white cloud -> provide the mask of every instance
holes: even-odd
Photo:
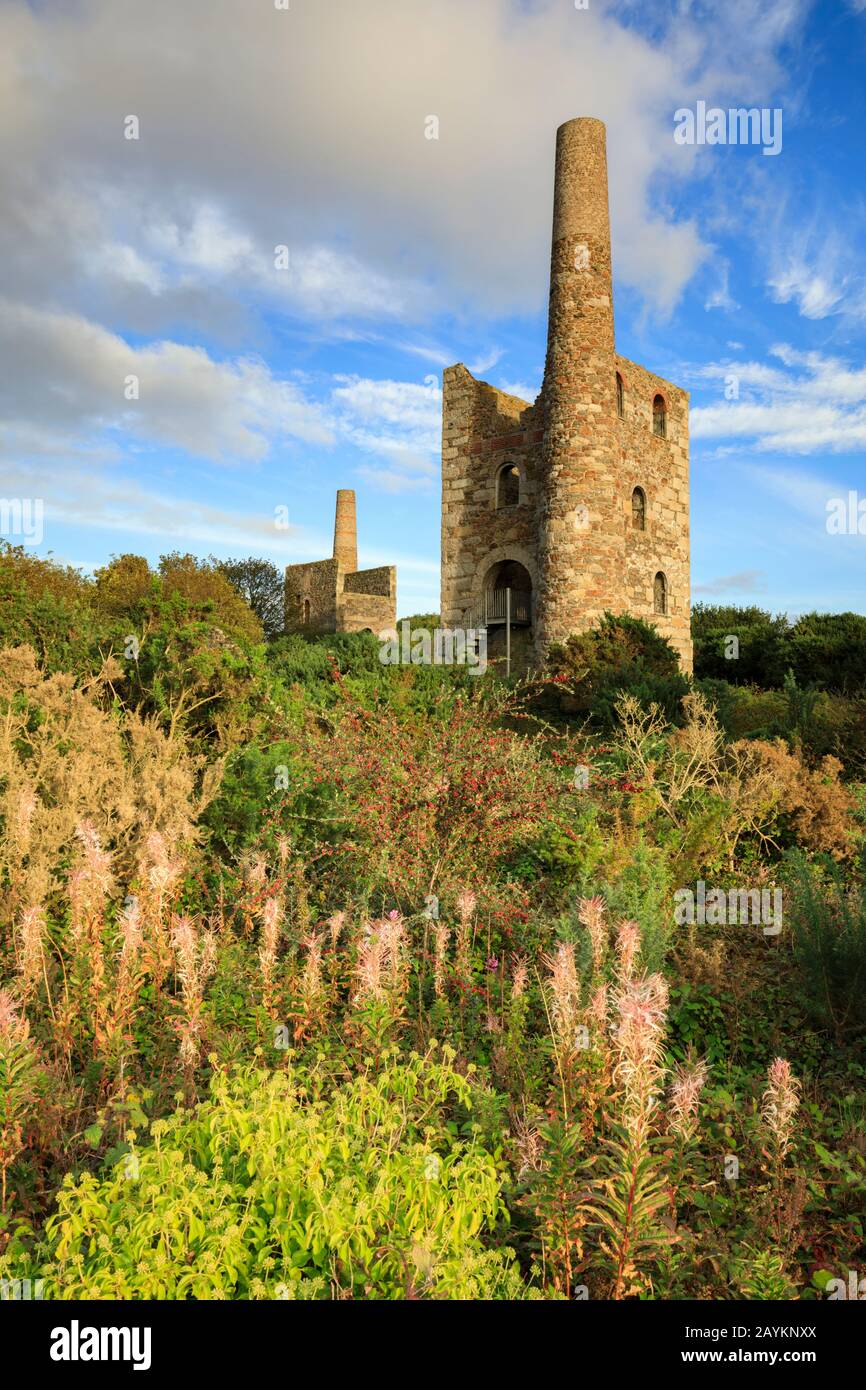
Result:
[[[378,455],[382,463],[363,465],[360,471],[365,479],[382,490],[394,493],[430,487],[438,474],[441,437],[441,389],[436,379],[430,376],[423,384],[391,380],[377,380],[340,375],[331,395],[334,417],[341,436],[365,453]]]
[[[719,277],[716,286],[708,295],[704,306],[705,310],[721,309],[727,311],[736,311],[741,306],[734,301],[729,291],[729,267],[727,263],[723,263],[719,269]]]
[[[692,409],[690,416],[690,432],[694,439],[749,439],[760,452],[800,453],[860,451],[866,444],[866,368],[852,368],[841,359],[816,352],[802,353],[782,343],[771,350],[783,368],[763,363],[734,361],[707,365],[696,374],[701,379],[722,381],[736,378],[741,399]]]
[[[358,470],[358,475],[378,490],[393,495],[416,491],[428,491],[432,485],[429,477],[412,477],[406,473],[387,468],[362,465]]]
[[[515,396],[525,401],[529,404],[533,404],[541,389],[541,383],[528,384],[522,381],[510,381],[500,378],[497,388],[507,394]]]
[[[747,470],[751,478],[781,501],[811,522],[820,522],[820,539],[826,540],[825,527],[828,499],[835,497],[846,497],[848,489],[840,483],[801,469],[784,468],[749,465]]]
[[[42,449],[68,450],[90,439],[105,444],[106,432],[122,430],[133,439],[184,450],[192,455],[222,461],[264,458],[276,438],[294,438],[325,445],[333,440],[333,430],[320,408],[308,401],[292,381],[276,378],[262,361],[250,357],[218,363],[202,349],[167,341],[139,347],[79,316],[49,312],[6,302],[0,304],[0,352],[6,366],[0,378],[0,412],[7,425],[7,451],[18,452],[40,441]],[[138,400],[125,398],[131,376],[138,379]]]
[[[781,303],[796,302],[802,316],[811,319],[821,319],[839,310],[845,296],[847,281],[833,283],[813,267],[796,257],[787,262],[784,268],[769,279],[768,284],[774,299]]]
[[[435,449],[441,423],[441,387],[431,379],[423,384],[391,380],[375,380],[339,374],[336,379],[340,384],[333,389],[332,399],[362,420],[381,420],[414,434],[418,432]]]
[[[113,278],[125,285],[141,287],[153,295],[159,295],[164,291],[166,283],[164,276],[158,265],[142,256],[134,247],[116,242],[104,242],[96,246],[85,248],[83,255],[83,263],[89,274],[96,278]]]
[[[253,549],[259,547],[284,556],[287,564],[293,556],[316,558],[323,542],[307,538],[303,530],[295,525],[277,526],[274,511],[268,514],[228,510],[183,494],[172,494],[99,467],[78,468],[48,460],[22,468],[13,463],[4,463],[1,474],[3,489],[9,494],[41,497],[45,504],[45,543],[52,548],[52,527],[58,525],[158,538],[165,545],[191,543]]]
[[[493,367],[499,362],[504,354],[503,350],[499,348],[494,348],[489,351],[478,358],[473,362],[468,364],[468,369],[475,377],[483,377]]]
[[[615,261],[618,275],[663,312],[671,307],[706,253],[698,226],[673,214],[666,194],[696,169],[695,153],[672,142],[672,108],[694,95],[716,99],[747,86],[767,99],[783,77],[777,52],[797,30],[806,0],[675,7],[667,14],[575,8],[548,0],[526,7],[509,0],[440,0],[430,14],[405,0],[331,0],[284,10],[229,1],[90,0],[84,5],[36,8],[11,0],[0,11],[5,96],[0,97],[0,170],[8,190],[5,231],[0,227],[0,276],[40,297],[46,263],[67,307],[76,307],[95,268],[85,247],[102,247],[134,313],[147,315],[146,296],[217,322],[231,318],[218,296],[250,282],[295,313],[419,317],[435,303],[505,313],[543,303],[549,242],[553,131],[573,114],[596,113],[608,122]],[[265,267],[276,243],[290,247],[294,275],[281,283]],[[133,111],[140,119],[140,140],[123,139],[123,118]],[[441,119],[439,140],[424,139],[425,117],[433,111]],[[196,301],[195,289],[207,290],[208,307]]]
[[[866,279],[862,271],[863,246],[866,235],[866,214],[857,192],[850,198],[813,179],[803,191],[775,181],[752,200],[752,219],[757,253],[764,263],[767,290],[774,302],[794,305],[801,317],[818,322],[836,315],[859,321],[866,317]],[[828,223],[827,198],[833,196],[833,217]]]

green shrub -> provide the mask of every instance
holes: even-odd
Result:
[[[596,626],[582,633],[572,635],[562,644],[552,645],[548,657],[548,669],[555,680],[569,685],[573,693],[561,697],[561,708],[566,712],[590,717],[595,726],[607,729],[616,726],[615,706],[622,693],[632,693],[644,707],[656,702],[671,722],[678,722],[682,700],[689,688],[689,682],[680,669],[678,656],[669,642],[650,625],[626,614],[614,615],[607,612]]]
[[[788,643],[790,624],[785,613],[775,616],[755,606],[745,607],[708,605],[698,602],[692,608],[691,632],[694,648],[694,673],[697,680],[725,681],[735,685],[757,685],[766,688],[780,688],[790,661]],[[732,650],[729,640],[732,636],[737,638],[736,658],[726,654]]]
[[[64,670],[88,674],[102,663],[97,652],[99,630],[91,608],[88,582],[76,571],[30,554],[21,546],[12,547],[0,539],[0,646],[32,646],[48,671]]]
[[[695,681],[695,685],[715,708],[719,723],[731,739],[783,737],[787,730],[789,704],[782,691],[761,689],[750,685],[736,685],[720,679],[707,678]]]
[[[485,1256],[480,1235],[503,1215],[498,1163],[475,1136],[455,1141],[447,1124],[452,1107],[470,1107],[470,1083],[450,1066],[454,1053],[444,1052],[442,1061],[414,1055],[402,1064],[385,1064],[375,1077],[357,1077],[326,1098],[316,1094],[315,1078],[292,1068],[270,1074],[252,1068],[214,1076],[208,1101],[153,1124],[150,1143],[127,1154],[106,1174],[67,1178],[59,1193],[57,1213],[45,1224],[45,1245],[31,1262],[45,1282],[45,1297],[65,1299],[326,1298],[334,1294],[374,1299],[488,1297],[492,1288],[513,1297],[517,1287],[501,1257]],[[15,1276],[21,1278],[21,1249],[1,1261]]]
[[[211,842],[222,854],[237,856],[263,839],[267,817],[287,803],[294,804],[307,788],[308,780],[299,767],[297,745],[281,739],[264,747],[251,742],[232,750],[225,763],[219,791],[204,813],[203,822],[210,832]]]
[[[783,613],[774,617],[759,608],[717,607],[697,603],[692,610],[692,634],[694,646],[694,672],[697,679],[723,680],[738,685],[754,685],[769,689],[781,688],[790,669],[802,691],[812,687],[849,695],[866,687],[866,617],[855,613],[802,615],[793,625]],[[737,657],[728,657],[728,639],[734,635],[739,642]]]
[[[866,686],[866,616],[850,612],[839,614],[805,613],[793,626],[787,639],[788,661],[800,686],[816,685],[824,689],[845,694],[857,693]]]
[[[671,904],[673,887],[666,857],[662,851],[648,845],[641,839],[637,844],[626,867],[613,884],[602,884],[600,890],[605,898],[609,912],[617,918],[637,921],[641,928],[641,965],[649,974],[661,970],[669,949],[673,926]]]
[[[791,899],[787,914],[792,933],[794,959],[799,969],[809,1010],[820,1025],[832,1031],[838,1042],[866,1030],[866,882],[848,884],[836,864],[812,865],[798,852],[788,857],[788,878]]]

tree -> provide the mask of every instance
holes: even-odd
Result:
[[[774,616],[755,606],[740,607],[698,604],[693,606],[691,630],[694,646],[694,670],[696,679],[723,680],[735,685],[755,684],[767,689],[777,689],[781,687],[791,662],[789,648],[790,623],[785,613]]]
[[[206,622],[221,629],[227,636],[245,638],[253,642],[261,642],[263,634],[262,626],[251,607],[214,560],[202,561],[190,554],[173,552],[160,558],[159,567],[163,594],[167,599],[177,594],[187,603],[190,618]]]
[[[100,614],[112,618],[126,617],[140,619],[146,609],[152,605],[159,588],[157,577],[152,573],[146,558],[132,554],[111,557],[109,564],[96,570],[95,606]]]
[[[791,629],[789,638],[790,664],[800,687],[815,686],[848,695],[860,694],[866,687],[866,617],[858,613],[822,614],[813,612],[801,616]]]
[[[258,617],[267,639],[272,639],[281,635],[284,629],[284,579],[277,567],[271,562],[253,557],[242,559],[231,559],[214,563]]]
[[[0,541],[0,645],[30,644],[37,652],[41,661],[51,670],[90,671],[98,640],[92,607],[93,583],[72,567],[60,565],[49,557],[41,558],[17,546]]]

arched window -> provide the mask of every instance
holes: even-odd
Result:
[[[662,437],[666,437],[666,407],[664,399],[660,394],[655,396],[653,403],[653,433],[657,436]]]
[[[668,585],[666,577],[663,572],[658,572],[655,577],[653,590],[654,610],[656,614],[666,615],[668,611]]]
[[[505,464],[499,471],[497,478],[496,503],[497,508],[501,508],[517,506],[520,500],[520,471],[514,464]]]
[[[646,529],[646,499],[645,494],[641,488],[637,487],[633,489],[632,498],[632,528],[642,531]]]
[[[304,599],[303,604],[303,622],[304,626],[309,626],[310,621],[311,605],[309,599]]]
[[[617,414],[620,418],[624,418],[624,386],[623,379],[618,371],[616,374],[616,404]]]

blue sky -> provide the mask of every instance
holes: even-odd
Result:
[[[866,435],[866,196],[866,0],[732,0],[724,5],[548,0],[292,0],[287,11],[266,0],[56,0],[51,4],[0,0],[0,497],[44,499],[44,552],[91,570],[115,553],[261,554],[283,564],[330,554],[335,488],[357,489],[361,564],[397,563],[400,614],[438,607],[440,369],[459,359],[480,377],[532,399],[543,374],[554,128],[575,114],[607,121],[618,350],[692,391],[692,598],[797,611],[866,609],[866,536],[827,534],[827,501],[866,486],[862,464]],[[674,112],[697,104],[780,108],[783,149],[768,157],[757,147],[676,144]]]

